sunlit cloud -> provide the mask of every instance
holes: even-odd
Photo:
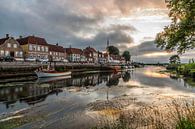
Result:
[[[167,8],[164,0],[108,0],[104,1],[100,0],[33,0],[11,0],[1,0],[0,3],[0,24],[0,36],[4,37],[5,33],[9,33],[13,36],[17,36],[21,35],[25,36],[30,35],[35,35],[43,37],[50,43],[55,43],[57,42],[65,47],[71,45],[75,47],[85,48],[85,47],[90,45],[99,50],[105,50],[106,44],[106,40],[109,39],[111,45],[118,46],[122,53],[125,50],[130,50],[132,57],[135,56],[139,59],[145,61],[143,58],[151,61],[152,56],[158,58],[158,61],[167,59],[170,55],[155,47],[154,42],[149,43],[145,43],[145,41],[153,41],[157,33],[163,30],[164,26],[171,24],[168,15],[169,10]],[[183,56],[182,59],[188,58],[187,56]]]
[[[144,54],[143,57],[157,57],[170,55],[170,53],[164,52],[154,52],[152,53]]]

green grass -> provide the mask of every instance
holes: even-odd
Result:
[[[13,129],[21,126],[22,125],[23,125],[29,122],[29,121],[24,119],[23,121],[21,118],[17,118],[19,119],[14,119],[6,121],[0,122],[0,129]]]

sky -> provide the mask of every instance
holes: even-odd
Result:
[[[154,45],[154,40],[157,33],[163,30],[164,26],[169,25],[171,21],[168,15],[168,10],[164,1],[165,0],[0,0],[0,37],[4,37],[8,33],[14,37],[34,35],[36,36],[43,37],[49,42],[47,43],[55,44],[57,43],[65,47],[69,47],[70,45],[73,47],[84,48],[88,46],[94,47],[99,50],[104,51],[106,47],[107,40],[109,39],[111,45],[113,45],[119,48],[122,53],[125,50],[129,50],[133,60],[147,63],[152,62],[152,63],[161,62],[167,62],[171,54],[161,50]],[[186,62],[191,54],[189,52],[181,58]]]

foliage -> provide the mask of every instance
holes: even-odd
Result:
[[[178,122],[176,126],[176,129],[195,129],[195,123],[190,120],[186,118],[182,118],[181,121]]]
[[[170,62],[170,64],[179,64],[180,62],[180,57],[178,55],[174,55],[172,56],[171,56],[169,60]]]
[[[194,59],[190,59],[189,62],[189,64],[194,63],[195,63]]]
[[[130,62],[131,56],[129,51],[128,51],[124,51],[122,55],[125,59],[127,63],[129,60]]]
[[[170,9],[169,16],[172,20],[172,23],[168,26],[165,27],[163,32],[157,34],[156,39],[157,47],[161,47],[163,49],[170,51],[177,49],[178,54],[179,53],[183,53],[186,51],[184,50],[193,49],[195,46],[195,1],[193,0],[167,0],[167,7]]]
[[[108,45],[107,50],[109,53],[109,54],[118,55],[120,54],[120,52],[118,48],[114,46],[109,46]]]

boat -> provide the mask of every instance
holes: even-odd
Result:
[[[36,82],[37,83],[41,84],[42,83],[49,83],[58,81],[63,80],[69,79],[72,77],[68,75],[69,76],[63,76],[55,77],[51,77],[47,78],[49,77],[45,78],[47,77],[43,78],[38,78]]]
[[[66,76],[70,76],[71,74],[71,72],[70,71],[64,72],[50,71],[35,71],[35,72],[38,77],[38,78],[42,78],[53,77]]]

